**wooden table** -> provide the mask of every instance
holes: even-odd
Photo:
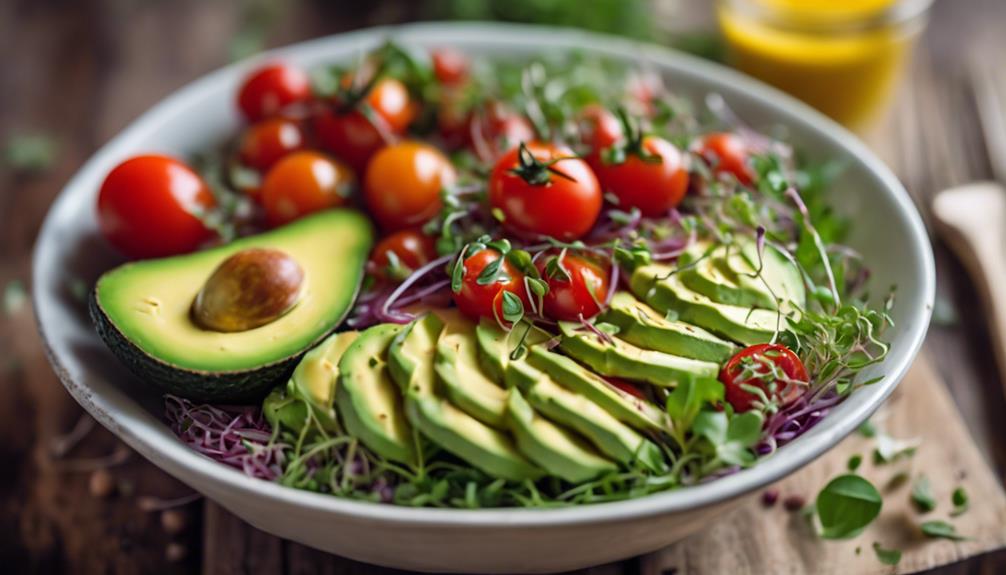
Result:
[[[93,431],[67,460],[52,459],[50,441],[72,429],[82,413],[50,371],[37,337],[29,304],[17,305],[18,289],[7,288],[8,311],[0,320],[0,492],[0,565],[10,572],[194,572],[287,572],[372,573],[382,570],[333,557],[256,531],[210,502],[184,507],[187,526],[176,536],[166,534],[159,514],[141,510],[137,495],[169,497],[187,494],[187,488],[135,456],[113,469],[119,493],[106,499],[91,496],[88,472],[71,469],[113,452],[118,442],[104,430]],[[0,4],[0,52],[6,56],[0,77],[0,136],[40,132],[56,136],[60,148],[52,169],[34,176],[0,166],[0,286],[29,281],[31,245],[47,207],[69,176],[103,143],[154,102],[189,81],[227,62],[231,36],[261,19],[233,2],[108,0],[73,2],[10,0]],[[1002,23],[1006,21],[1006,4],[1000,0],[939,0],[911,73],[908,87],[877,146],[921,203],[942,187],[990,176],[989,161],[980,137],[970,82],[961,63],[977,49],[1000,60],[1006,53]],[[957,311],[959,321],[931,329],[928,348],[979,446],[1001,478],[1006,466],[1006,407],[975,292],[944,246],[936,244],[940,296]],[[376,3],[373,9],[341,7],[342,2],[300,1],[272,14],[266,42],[278,45],[369,25],[410,20],[423,13],[407,0]],[[1006,553],[1000,552],[941,569],[937,573],[1006,573]],[[587,570],[594,574],[656,572],[655,564],[643,558]]]

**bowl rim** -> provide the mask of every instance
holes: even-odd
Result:
[[[48,210],[33,251],[32,294],[36,321],[49,362],[69,393],[95,418],[133,448],[172,475],[189,484],[215,484],[233,491],[235,495],[302,509],[370,521],[433,527],[487,527],[526,528],[622,521],[686,511],[736,498],[780,479],[822,455],[866,420],[881,404],[904,376],[922,345],[932,311],[935,289],[935,272],[933,256],[924,224],[908,193],[887,166],[850,132],[795,98],[723,66],[656,45],[579,30],[542,26],[477,22],[426,22],[371,28],[314,39],[267,51],[248,61],[227,65],[181,87],[141,115],[94,153],[66,185]],[[848,152],[886,189],[910,229],[908,244],[921,264],[923,308],[899,339],[900,354],[885,361],[884,379],[856,393],[864,396],[842,420],[825,420],[812,432],[750,469],[711,482],[623,501],[547,509],[501,508],[470,510],[407,507],[359,501],[295,489],[254,478],[202,456],[179,441],[163,442],[164,431],[120,413],[126,408],[138,408],[137,402],[123,393],[104,398],[73,377],[45,330],[49,314],[41,254],[46,253],[57,229],[55,213],[74,196],[70,193],[96,168],[129,147],[155,119],[192,103],[206,90],[252,64],[301,52],[317,54],[350,46],[364,47],[393,35],[406,41],[434,45],[468,44],[502,45],[528,44],[542,50],[547,48],[576,49],[626,59],[639,59],[664,70],[686,70],[711,86],[731,86],[778,115],[799,121],[817,136]]]

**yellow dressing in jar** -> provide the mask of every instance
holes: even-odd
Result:
[[[861,129],[884,106],[899,76],[906,56],[915,37],[922,28],[930,0],[719,0],[717,13],[721,27],[728,44],[731,63],[739,69],[793,94],[847,126]]]

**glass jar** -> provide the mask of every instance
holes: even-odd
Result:
[[[924,27],[927,13],[932,0],[717,0],[717,16],[728,46],[728,57],[734,66],[805,101],[840,122],[854,129],[863,129],[888,102],[915,39]]]

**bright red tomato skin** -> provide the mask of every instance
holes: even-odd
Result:
[[[556,277],[548,277],[546,270],[547,263],[551,256],[539,258],[536,265],[542,278],[547,282],[549,290],[543,298],[544,311],[547,316],[560,321],[575,321],[582,317],[587,320],[600,313],[601,307],[607,295],[609,284],[609,273],[599,265],[575,255],[567,254],[562,258],[562,266],[570,276],[569,281]]]
[[[194,213],[215,207],[214,197],[202,178],[180,161],[163,155],[145,155],[132,158],[120,164],[107,175],[101,187],[97,204],[99,224],[104,236],[119,251],[132,258],[147,258],[171,256],[193,251],[214,235]]]
[[[404,133],[416,115],[416,106],[411,100],[405,85],[393,78],[383,78],[377,82],[365,98],[366,103],[374,113],[373,122],[357,109],[342,111],[327,108],[314,117],[314,129],[321,146],[352,166],[357,171],[362,173],[371,157],[381,148],[392,142],[388,141]],[[380,129],[374,124],[379,123]]]
[[[271,118],[253,125],[246,130],[242,137],[239,149],[239,154],[243,164],[261,171],[267,170],[280,159],[290,153],[303,149],[306,144],[303,131],[296,122],[281,118]]]
[[[620,121],[614,114],[599,104],[594,103],[586,106],[581,110],[579,123],[582,142],[593,152],[599,152],[619,142],[623,137],[623,129]]]
[[[734,355],[722,368],[718,377],[725,387],[725,400],[733,406],[735,412],[744,412],[750,410],[758,397],[741,388],[742,383],[761,388],[768,394],[767,384],[756,378],[739,381],[737,380],[744,368],[740,363],[747,357],[757,356],[762,361],[772,361],[790,379],[802,382],[809,382],[807,372],[799,357],[788,348],[778,344],[757,344],[746,348]],[[783,382],[777,382],[776,397],[784,407],[798,399],[804,388],[797,385],[788,385]],[[767,367],[759,370],[767,372]]]
[[[299,151],[284,157],[267,172],[260,191],[260,200],[265,210],[267,222],[272,226],[279,226],[314,212],[345,204],[356,182],[355,177],[351,169],[343,163],[318,152],[310,151]]]
[[[661,162],[648,162],[634,154],[628,154],[624,162],[617,164],[606,164],[602,162],[596,172],[604,190],[614,193],[619,200],[619,208],[626,209],[636,206],[644,216],[653,217],[665,216],[669,210],[679,204],[687,192],[689,175],[682,153],[671,143],[661,138],[651,136],[643,139],[642,145],[645,151],[661,158]]]
[[[468,78],[469,60],[463,53],[457,50],[449,48],[441,48],[433,51],[431,55],[432,59],[434,75],[441,84],[446,85],[457,85],[465,82]]]
[[[640,399],[646,399],[645,394],[638,384],[620,379],[609,377],[604,378],[613,386],[626,393]]]
[[[742,185],[752,185],[754,177],[751,168],[748,163],[750,154],[746,144],[738,135],[730,133],[716,133],[706,136],[699,145],[699,154],[711,164],[715,173],[731,173]]]
[[[469,119],[467,137],[473,151],[484,161],[494,161],[503,154],[516,148],[523,142],[531,142],[535,137],[535,133],[530,121],[501,102],[489,102],[483,109],[472,114]]]
[[[423,142],[406,140],[384,148],[377,152],[369,163],[364,178],[364,198],[368,208],[383,230],[392,231],[422,224],[437,214],[441,208],[440,191],[453,184],[456,174],[452,164],[439,150]]]
[[[308,76],[303,70],[280,63],[274,63],[262,67],[249,76],[239,90],[238,105],[247,120],[254,122],[276,115],[288,106],[294,103],[308,100],[311,95],[310,81]]]
[[[572,151],[567,148],[545,143],[533,142],[527,145],[528,149],[537,160],[544,162],[558,160],[553,166],[571,179],[551,173],[549,182],[541,185],[530,184],[512,170],[519,167],[519,148],[511,149],[496,163],[489,180],[489,199],[492,207],[501,211],[504,217],[503,226],[510,232],[523,237],[543,235],[564,241],[570,241],[581,237],[593,227],[599,215],[603,198],[597,178],[586,162],[575,157]]]
[[[400,230],[382,238],[373,249],[368,265],[368,271],[373,275],[381,279],[387,279],[387,270],[390,263],[389,252],[394,253],[400,263],[411,270],[414,271],[434,260],[437,256],[434,240],[418,228]]]
[[[477,279],[485,267],[502,256],[494,250],[483,249],[467,257],[463,262],[464,270],[461,290],[452,294],[453,300],[461,312],[475,320],[484,317],[497,319],[502,322],[503,314],[502,310],[503,292],[507,291],[515,294],[520,298],[526,312],[530,310],[528,297],[524,281],[524,275],[505,260],[500,268],[507,279],[484,285],[478,285]]]

